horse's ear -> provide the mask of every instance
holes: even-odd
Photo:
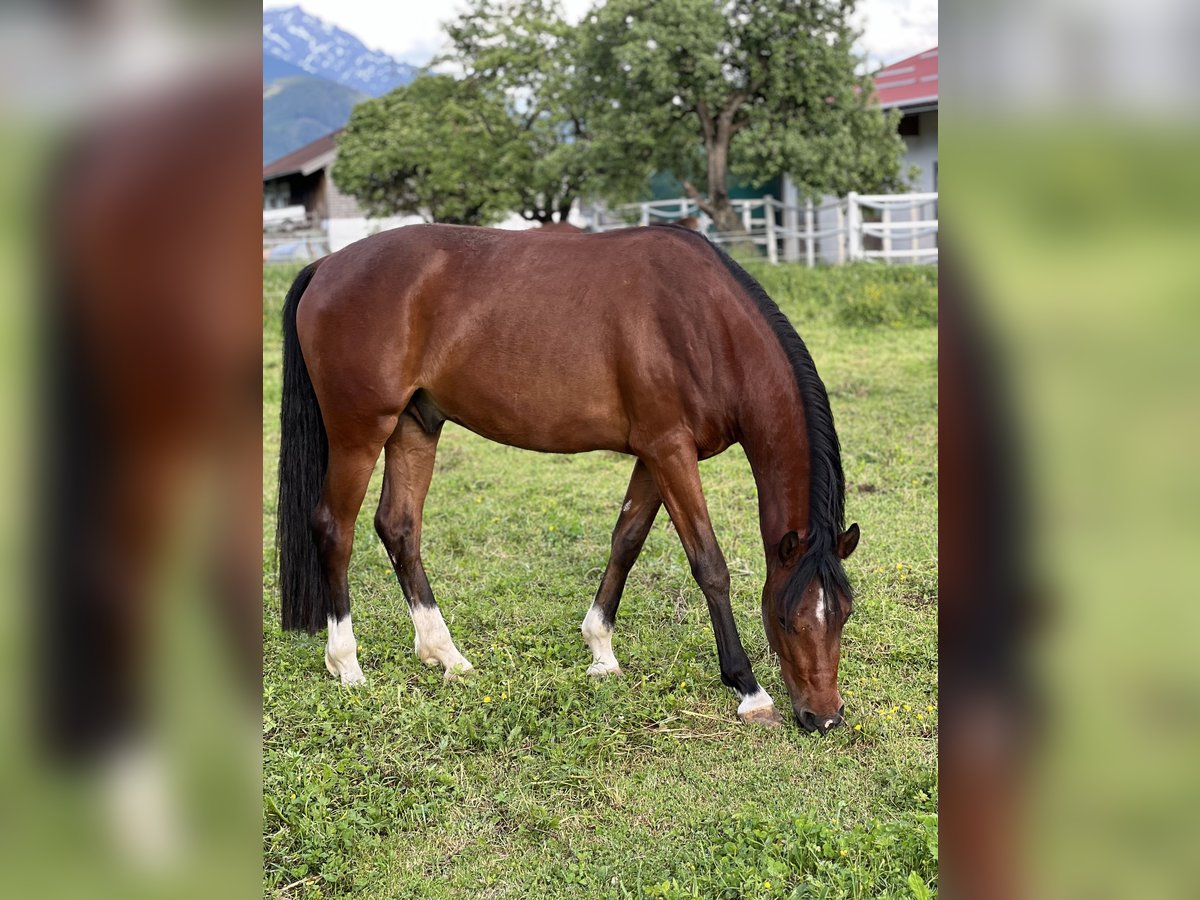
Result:
[[[853,523],[838,539],[838,554],[840,559],[845,560],[853,553],[858,544],[860,536],[860,530],[857,523]]]
[[[789,567],[794,564],[799,555],[801,543],[798,535],[796,531],[789,531],[782,539],[779,546],[779,557],[784,566]]]

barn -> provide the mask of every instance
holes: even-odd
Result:
[[[337,155],[337,138],[341,132],[340,128],[266,165],[263,171],[263,203],[264,259],[314,258],[337,250],[371,233],[422,220],[417,216],[369,218],[354,198],[340,192],[329,174]]]
[[[938,188],[937,153],[938,135],[938,47],[928,50],[899,61],[880,70],[874,77],[877,97],[882,108],[899,110],[902,115],[899,125],[899,132],[906,144],[905,166],[915,166],[919,172],[911,187],[918,192],[936,192]]]

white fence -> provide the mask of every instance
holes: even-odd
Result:
[[[612,212],[596,207],[587,217],[592,231],[606,231],[634,224],[646,225],[693,217],[699,219],[702,232],[715,242],[728,247],[752,245],[772,263],[782,261],[803,261],[810,267],[818,263],[837,264],[862,259],[912,263],[936,263],[938,258],[937,192],[888,195],[862,195],[851,192],[845,199],[831,198],[820,204],[789,205],[770,197],[731,201],[742,221],[743,231],[715,232],[711,219],[686,197],[625,205]]]

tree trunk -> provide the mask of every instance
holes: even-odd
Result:
[[[744,230],[741,220],[734,209],[728,193],[728,154],[732,131],[728,118],[724,114],[718,118],[715,138],[707,149],[707,169],[709,213],[718,232],[740,232]]]

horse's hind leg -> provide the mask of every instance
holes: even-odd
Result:
[[[322,498],[312,516],[312,526],[322,560],[331,604],[331,613],[328,620],[329,633],[325,656],[326,667],[345,684],[355,684],[366,681],[357,659],[357,647],[351,620],[348,578],[348,568],[353,545],[355,522],[381,448],[386,438],[385,431],[383,436],[349,445],[331,440]]]
[[[384,544],[409,607],[415,630],[415,652],[426,665],[442,665],[448,679],[471,670],[472,665],[455,646],[435,600],[421,561],[420,544],[423,506],[432,479],[440,424],[431,432],[426,432],[412,415],[404,414],[386,446],[385,473],[381,502],[375,519],[376,529]]]
[[[620,669],[611,647],[611,638],[617,610],[628,575],[640,552],[661,504],[659,493],[645,464],[639,460],[635,465],[618,520],[612,535],[610,558],[595,598],[581,626],[581,631],[592,653],[593,661],[588,670],[589,675],[600,676],[619,673]]]

